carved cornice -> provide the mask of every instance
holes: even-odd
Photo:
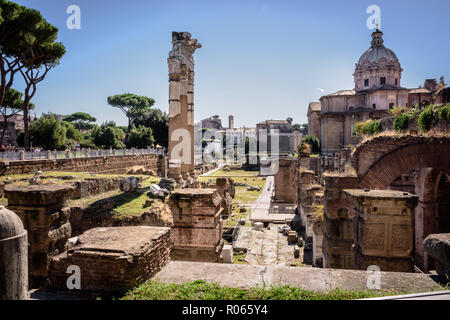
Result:
[[[172,32],[172,43],[173,47],[169,54],[169,58],[174,58],[178,59],[189,67],[190,70],[194,70],[194,63],[193,54],[197,49],[202,47],[200,43],[199,44],[197,39],[193,39],[190,33],[186,32]]]

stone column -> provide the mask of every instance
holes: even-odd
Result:
[[[194,62],[193,55],[196,49],[200,48],[201,46],[196,39],[192,39],[188,32],[172,32],[172,43],[173,47],[169,54],[168,62],[169,70],[169,148],[168,152],[169,160],[169,176],[180,181],[180,171],[183,178],[187,179],[194,171]]]
[[[224,244],[222,237],[223,224],[221,216],[223,209],[221,206],[222,200],[218,193],[215,189],[177,189],[171,195],[169,201],[173,217],[174,224],[171,229],[172,247],[171,258],[175,260],[208,262],[219,262],[221,252]]]
[[[20,218],[29,235],[29,280],[30,288],[38,288],[44,286],[48,273],[48,268],[51,258],[65,250],[67,247],[67,241],[71,235],[71,226],[69,222],[69,211],[64,206],[71,193],[73,192],[73,187],[65,185],[34,185],[24,186],[10,185],[5,190],[5,195],[8,200],[8,208],[16,213]]]

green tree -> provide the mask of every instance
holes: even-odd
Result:
[[[9,118],[23,111],[23,102],[22,98],[23,94],[20,92],[11,88],[9,88],[6,93],[5,97],[0,107],[0,113],[3,118],[3,127],[1,137],[1,144],[4,144],[4,138],[7,127],[8,121]],[[29,109],[35,108],[33,104],[30,104]]]
[[[30,139],[28,112],[30,102],[36,92],[37,84],[45,79],[48,72],[59,63],[60,58],[65,54],[65,47],[60,43],[56,42],[58,29],[46,21],[42,16],[39,11],[21,6],[9,1],[0,0],[0,7],[1,15],[0,24],[0,39],[1,55],[0,70],[2,78],[0,85],[0,99],[3,101],[7,89],[11,87],[15,73],[21,72],[25,85],[23,103],[24,127],[24,144],[26,149],[29,149]],[[4,76],[9,79],[3,79]]]
[[[301,142],[304,143],[308,144],[311,146],[311,150],[313,153],[317,153],[320,152],[320,142],[318,138],[316,136],[312,135],[308,135],[303,138],[302,138]]]
[[[154,105],[155,101],[154,99],[129,93],[124,94],[116,95],[108,97],[107,100],[108,104],[112,106],[121,110],[126,116],[128,120],[127,134],[124,141],[127,141],[129,131],[131,130],[131,127],[135,120]]]
[[[53,149],[61,150],[66,148],[66,137],[67,129],[65,125],[61,122],[56,120],[53,115],[43,115],[39,120],[31,122],[30,129],[30,134],[32,143],[34,147],[40,147],[46,150],[55,150]]]
[[[84,112],[76,112],[64,118],[63,120],[71,123],[79,130],[89,130],[93,128],[93,123],[97,121],[97,119],[89,114]]]
[[[142,113],[142,114],[137,117],[134,123],[137,127],[141,126],[145,126],[151,128],[153,132],[153,135],[157,144],[166,148],[168,147],[168,115],[164,112],[157,108],[152,108]]]
[[[304,124],[295,123],[297,124],[293,124],[292,127],[293,130],[301,133],[306,136],[308,133],[308,124],[304,123]]]
[[[155,142],[155,140],[153,136],[153,132],[151,128],[143,126],[135,127],[133,124],[132,127],[129,133],[128,139],[126,145],[129,148],[136,148],[143,149],[149,147],[153,147]]]
[[[123,130],[116,126],[115,122],[105,122],[100,126],[96,126],[92,131],[92,138],[95,145],[100,148],[107,149],[112,148],[117,149],[121,149],[125,148],[125,144],[123,142],[124,137],[125,139],[125,134]]]

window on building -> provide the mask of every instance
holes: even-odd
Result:
[[[393,109],[394,105],[394,103],[389,103],[389,109]]]
[[[385,77],[381,77],[380,80],[380,85],[384,85],[386,82],[386,78]]]
[[[365,79],[364,82],[364,86],[367,87],[369,86],[369,79]]]
[[[373,109],[376,109],[376,104],[373,104]]]
[[[395,79],[395,84],[397,87],[398,83],[398,79]]]

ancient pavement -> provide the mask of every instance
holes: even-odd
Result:
[[[294,214],[274,213],[270,213],[271,203],[271,199],[273,194],[274,188],[274,176],[267,176],[266,181],[264,188],[262,192],[254,204],[250,207],[250,222],[272,222],[285,223],[286,219],[291,220],[294,216]]]
[[[300,256],[296,260],[294,257],[294,252],[295,244],[288,244],[286,236],[278,232],[278,228],[281,224],[270,224],[268,229],[256,230],[253,228],[245,227],[241,227],[239,235],[234,245],[234,251],[236,255],[240,252],[246,253],[244,260],[247,264],[254,265],[271,265],[294,266],[301,266],[303,251],[300,247]]]

